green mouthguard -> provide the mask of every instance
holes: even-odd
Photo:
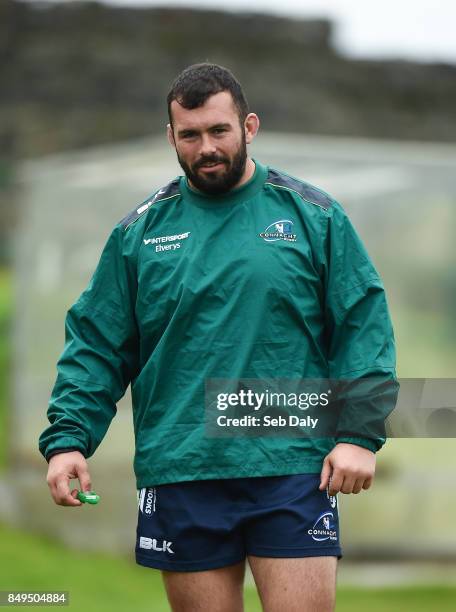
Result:
[[[84,492],[82,491],[78,491],[77,498],[83,503],[96,504],[100,501],[100,496],[98,495],[93,491],[88,491]]]

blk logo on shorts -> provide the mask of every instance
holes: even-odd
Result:
[[[140,537],[139,547],[144,549],[153,550],[160,552],[166,552],[174,554],[174,551],[170,548],[173,542],[164,540],[161,541],[161,545],[159,545],[157,539],[153,538],[144,537]]]

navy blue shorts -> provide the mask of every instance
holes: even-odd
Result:
[[[136,562],[141,565],[169,571],[199,571],[223,567],[240,562],[250,555],[281,558],[286,557],[333,556],[342,557],[339,539],[339,522],[337,497],[328,495],[328,490],[319,491],[320,474],[293,475],[192,481],[153,486],[138,491],[138,518],[136,548]]]

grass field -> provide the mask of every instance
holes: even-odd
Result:
[[[10,271],[5,268],[0,268],[0,472],[5,465],[7,444],[7,406],[9,399],[9,386],[8,386],[10,358],[10,326],[12,315],[12,288],[11,275]]]
[[[0,546],[2,565],[0,576],[0,590],[66,590],[70,592],[70,609],[79,612],[123,612],[128,609],[137,612],[164,612],[169,610],[159,571],[137,566],[132,560],[101,554],[70,551],[62,545],[41,536],[32,535],[0,525]],[[456,587],[430,586],[399,588],[365,589],[351,588],[340,586],[338,590],[337,612],[408,612],[448,612],[456,610]],[[261,612],[261,607],[254,587],[245,587],[245,612]]]

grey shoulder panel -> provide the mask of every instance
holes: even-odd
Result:
[[[270,168],[268,174],[266,181],[266,184],[288,189],[295,192],[307,201],[328,210],[332,206],[333,202],[330,196],[310,184],[295,178],[291,177],[286,174]]]
[[[122,225],[125,229],[139,218],[142,214],[148,210],[150,206],[162,200],[166,200],[179,194],[179,189],[180,177],[178,177],[159,190],[151,196],[149,197],[122,219],[118,224]]]

